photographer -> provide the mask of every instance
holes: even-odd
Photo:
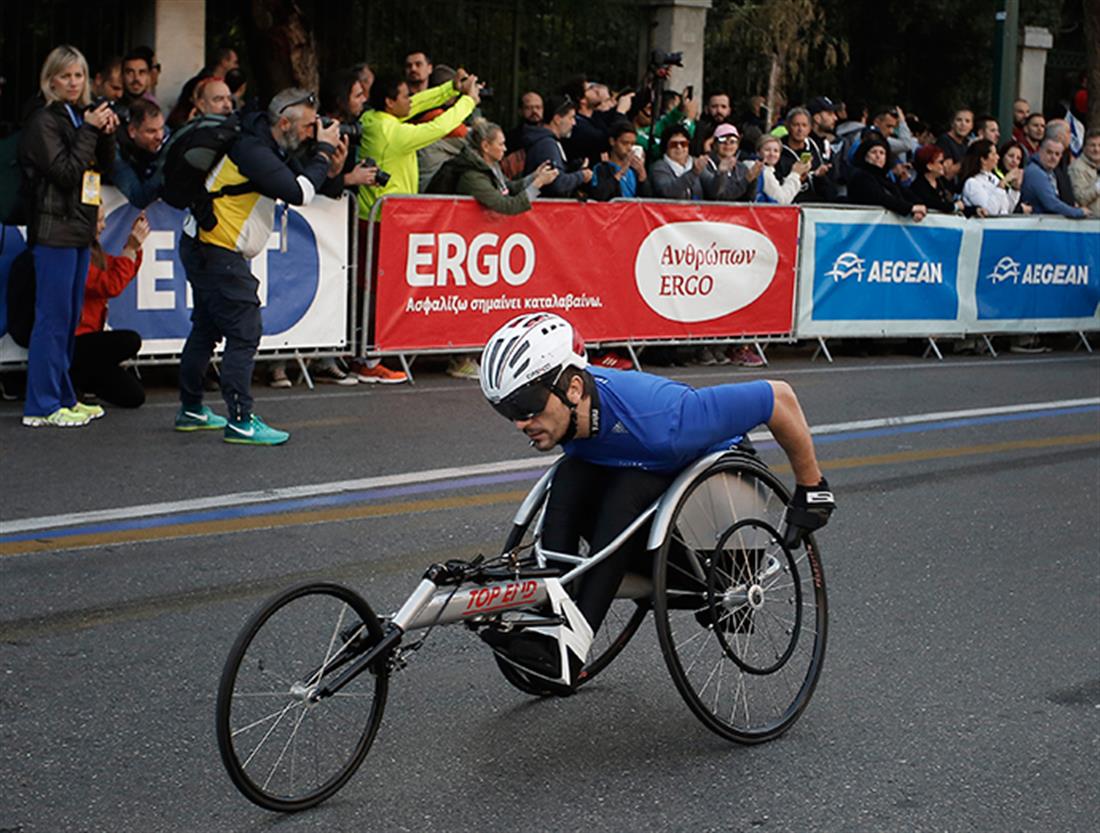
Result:
[[[108,169],[113,162],[118,119],[105,102],[89,110],[90,92],[87,63],[82,53],[67,44],[50,51],[40,73],[40,88],[46,104],[32,114],[21,136],[17,158],[34,191],[27,226],[28,245],[32,249],[37,280],[34,324],[29,346],[27,388],[23,424],[32,427],[46,426],[63,427],[80,426],[103,414],[102,408],[77,402],[69,374],[90,259],[90,246],[95,238],[101,194],[101,172]]]
[[[291,87],[275,95],[265,112],[251,113],[243,119],[241,135],[209,174],[206,187],[212,196],[210,216],[202,214],[202,225],[189,213],[180,240],[180,256],[193,292],[192,328],[182,352],[180,367],[180,408],[174,425],[179,432],[222,428],[225,442],[254,445],[276,445],[285,442],[290,434],[268,426],[252,411],[251,378],[262,326],[257,280],[251,273],[249,260],[264,250],[274,229],[276,200],[293,206],[308,205],[319,191],[336,197],[346,156],[346,145],[341,145],[339,123],[322,124],[317,115],[315,94]],[[220,376],[222,392],[228,411],[228,422],[203,404],[203,381],[214,347],[224,336],[225,344]]]
[[[340,122],[340,144],[345,147],[346,157],[342,174],[342,183],[345,188],[355,188],[359,186],[374,186],[377,182],[378,166],[365,158],[361,163],[359,157],[359,143],[362,135],[359,120],[365,107],[366,97],[360,78],[359,72],[355,67],[337,71],[322,82],[320,101],[322,118]]]
[[[384,183],[381,177],[375,185],[359,187],[359,217],[367,221],[374,203],[385,194],[417,194],[419,170],[416,151],[431,144],[449,133],[470,115],[480,100],[476,76],[460,72],[454,80],[410,96],[409,87],[402,75],[394,73],[379,73],[371,87],[370,108],[361,118],[362,134],[359,158],[374,158],[380,169],[390,176]],[[430,121],[418,124],[408,124],[410,115],[445,104],[457,95],[458,99],[453,106]]]
[[[555,197],[572,197],[577,189],[591,181],[592,172],[589,168],[572,169],[568,166],[561,142],[570,136],[575,122],[576,107],[569,96],[551,97],[547,100],[544,116],[545,122],[542,127],[528,128],[525,132],[528,142],[525,164],[525,175],[533,174],[546,163],[559,172],[559,176],[543,188],[544,195]]]
[[[159,107],[148,99],[140,98],[134,100],[130,107],[130,116],[125,128],[125,138],[120,136],[117,154],[111,173],[111,181],[136,208],[144,209],[159,197],[163,189],[163,171],[158,163],[165,136],[165,119]]]
[[[508,181],[501,170],[500,163],[507,150],[503,131],[499,126],[480,117],[471,126],[462,150],[458,156],[444,164],[429,184],[427,193],[470,195],[487,209],[508,215],[518,214],[530,209],[532,201],[538,197],[540,188],[558,177],[558,172],[546,162],[529,176]]]

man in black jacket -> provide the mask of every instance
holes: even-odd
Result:
[[[524,175],[532,174],[545,162],[550,162],[551,166],[559,171],[559,175],[555,181],[544,187],[542,192],[544,196],[569,197],[581,186],[591,181],[592,171],[587,168],[566,173],[566,157],[561,142],[571,135],[575,123],[576,107],[570,96],[552,96],[547,100],[544,115],[544,126],[525,126],[523,137],[527,148]]]
[[[287,89],[274,96],[266,112],[254,113],[244,119],[241,136],[208,175],[207,188],[213,195],[213,223],[200,224],[189,214],[180,241],[180,255],[193,291],[192,329],[182,352],[180,367],[181,408],[174,424],[180,432],[222,428],[225,442],[255,445],[278,445],[290,438],[287,432],[271,428],[252,412],[251,377],[262,328],[257,279],[251,274],[249,260],[264,251],[273,230],[276,200],[292,205],[308,205],[319,191],[338,197],[348,145],[340,140],[337,121],[324,128],[318,118],[315,94],[299,89]],[[216,342],[226,339],[221,371],[222,392],[228,409],[228,422],[202,403],[203,379]],[[298,151],[308,147],[306,159],[299,160]]]
[[[811,122],[811,114],[806,108],[798,107],[789,111],[786,121],[788,133],[783,140],[782,154],[776,168],[776,176],[782,181],[790,172],[792,167],[805,156],[811,164],[809,175],[803,180],[800,192],[795,199],[795,203],[815,203],[834,202],[837,198],[837,186],[828,176],[831,167],[823,158],[818,146],[810,140]]]

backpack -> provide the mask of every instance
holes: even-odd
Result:
[[[506,178],[510,180],[517,179],[523,176],[526,163],[526,151],[523,147],[509,153],[502,159],[500,165],[502,172]]]
[[[209,192],[206,187],[207,177],[216,164],[222,159],[241,135],[241,127],[238,115],[202,115],[190,121],[173,134],[162,154],[163,191],[161,196],[165,203],[177,208],[190,210],[201,228],[208,232],[218,224],[213,209],[213,200],[221,196],[247,193],[255,189],[248,183],[225,187],[216,192]]]
[[[18,147],[23,132],[17,132],[0,141],[0,223],[12,226],[26,226],[30,224],[34,203],[35,179],[24,165],[20,164],[18,157]]]
[[[32,251],[28,247],[12,260],[6,290],[7,314],[7,332],[18,346],[28,348],[35,317],[36,289],[36,277]]]

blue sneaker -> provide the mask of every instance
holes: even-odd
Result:
[[[175,430],[185,432],[216,429],[221,429],[226,426],[227,420],[213,412],[209,407],[205,405],[198,409],[190,409],[183,407],[177,413],[174,426]]]
[[[265,424],[259,416],[253,414],[248,421],[237,422],[227,421],[224,430],[224,441],[229,443],[259,445],[278,445],[286,442],[290,436],[288,432],[273,428]]]

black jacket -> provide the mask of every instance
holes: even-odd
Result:
[[[63,248],[80,248],[90,245],[95,238],[98,206],[83,204],[81,200],[84,172],[93,169],[101,174],[111,169],[115,155],[115,140],[113,135],[104,134],[86,122],[76,128],[65,104],[56,102],[34,111],[22,132],[18,154],[20,163],[33,177],[33,215],[28,227],[28,242]]]
[[[888,178],[886,169],[873,166],[866,161],[867,151],[874,146],[887,147],[884,140],[864,139],[856,150],[853,169],[848,184],[848,198],[850,203],[860,205],[880,206],[903,216],[911,216],[913,204],[906,193],[899,185]]]

